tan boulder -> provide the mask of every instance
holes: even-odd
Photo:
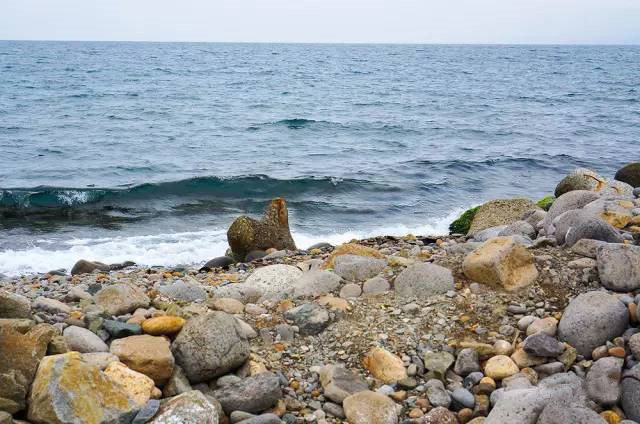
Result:
[[[521,348],[517,348],[510,357],[513,362],[520,368],[527,368],[543,364],[546,362],[546,358],[533,355],[526,352]]]
[[[52,338],[58,334],[54,327],[48,324],[39,324],[29,330],[25,335],[16,331],[11,327],[0,327],[0,409],[13,413],[20,411],[26,407],[26,398],[40,361],[45,356],[48,345]]]
[[[395,402],[385,395],[367,390],[356,393],[345,398],[343,402],[344,412],[349,423],[352,424],[396,424],[398,421],[398,414]]]
[[[159,336],[163,335],[170,336],[177,334],[182,328],[186,322],[183,318],[176,316],[170,316],[160,316],[148,319],[142,322],[141,326],[144,333],[155,336]]]
[[[138,406],[119,385],[97,368],[89,365],[84,362],[80,353],[76,352],[72,352],[64,354],[49,356],[42,359],[39,366],[33,383],[29,400],[28,418],[30,422],[41,424],[56,423],[69,423],[102,424],[121,422],[130,422],[137,412]]]
[[[232,298],[214,298],[210,303],[211,307],[216,310],[225,312],[231,314],[241,314],[244,310],[244,304],[240,301],[236,299]]]
[[[170,349],[170,345],[169,340],[164,337],[159,337],[148,335],[137,335],[114,340],[111,344],[110,348],[110,352],[118,357],[118,359],[130,368],[143,374],[151,378],[158,385],[162,385],[171,377],[175,361]]]
[[[386,383],[392,384],[407,377],[407,373],[402,360],[398,357],[390,352],[382,348],[374,348],[364,357],[363,362],[364,367],[369,370],[374,377]]]
[[[511,224],[522,219],[523,215],[530,210],[542,209],[529,199],[519,198],[521,199],[500,199],[491,201],[479,206],[476,212],[469,228],[468,235],[473,235],[482,230],[492,227]]]
[[[104,371],[107,376],[120,385],[129,397],[141,407],[151,398],[155,388],[154,381],[150,378],[143,374],[132,370],[122,363],[116,361],[109,364]]]
[[[344,255],[351,255],[375,258],[382,259],[386,257],[382,253],[375,249],[370,247],[364,246],[354,243],[347,243],[336,247],[329,256],[325,262],[323,266],[324,269],[332,269],[334,265],[334,261],[336,257]]]
[[[130,284],[115,284],[106,287],[97,292],[94,298],[96,305],[100,306],[107,313],[113,315],[120,315],[132,312],[139,308],[145,308],[149,306],[150,300],[143,290]]]
[[[533,255],[523,246],[515,241],[512,237],[496,237],[486,241],[483,245],[467,255],[463,263],[463,271],[466,277],[476,282],[502,287],[508,291],[513,291],[531,284],[537,278],[538,274]]]

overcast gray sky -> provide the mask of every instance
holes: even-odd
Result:
[[[73,40],[227,41],[294,42],[378,42],[401,43],[607,43],[640,44],[640,0],[351,0],[0,0],[0,39]]]

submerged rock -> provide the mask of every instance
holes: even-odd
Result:
[[[255,250],[266,250],[270,248],[274,248],[278,250],[288,249],[289,250],[296,250],[296,246],[290,232],[288,220],[288,212],[285,200],[282,198],[278,198],[271,201],[267,207],[263,218],[259,221],[246,216],[241,216],[234,221],[227,232],[228,241],[233,253],[243,260],[249,252]]]

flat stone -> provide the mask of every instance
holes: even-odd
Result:
[[[244,304],[240,301],[236,299],[230,298],[216,298],[211,302],[211,306],[216,310],[225,312],[231,314],[241,314],[244,310]]]
[[[324,396],[329,399],[339,404],[341,404],[346,397],[355,393],[369,389],[368,384],[359,376],[346,369],[342,366],[336,365],[326,365],[320,372],[320,380],[324,390]]]
[[[360,296],[362,292],[362,291],[361,287],[357,284],[353,283],[350,283],[343,286],[340,291],[340,297],[343,298],[355,298]]]
[[[340,276],[329,270],[315,270],[303,273],[293,284],[294,295],[295,297],[308,296],[312,296],[330,293],[338,288],[342,279]]]
[[[34,300],[33,307],[35,309],[42,310],[54,314],[67,314],[71,312],[71,307],[63,303],[58,300],[44,297],[39,297]]]
[[[438,294],[442,294],[454,289],[454,281],[453,276],[450,270],[441,266],[429,263],[416,263],[404,269],[396,278],[394,284],[394,288],[396,295],[404,297],[418,297],[422,298]]]
[[[139,411],[134,419],[131,424],[145,424],[151,420],[157,413],[160,407],[160,400],[156,399],[150,399]]]
[[[384,395],[370,391],[362,391],[346,398],[343,403],[344,413],[349,423],[354,424],[396,424],[398,421],[398,415],[394,401]]]
[[[454,356],[450,353],[445,351],[440,351],[436,352],[428,351],[424,353],[423,361],[425,369],[435,372],[438,376],[444,377],[445,373],[453,364],[455,360]]]
[[[349,281],[363,281],[373,277],[383,271],[386,266],[386,261],[383,259],[377,259],[377,258],[346,254],[338,256],[333,261],[334,272],[341,277]]]
[[[254,413],[263,411],[275,405],[282,396],[279,379],[275,374],[268,372],[264,372],[251,377],[246,378],[237,383],[229,384],[213,392],[213,397],[219,401],[226,414],[230,414],[233,411],[242,411]]]
[[[295,283],[302,275],[302,271],[295,266],[280,264],[262,267],[257,269],[247,278],[244,285],[258,291],[265,298],[282,298],[293,292]]]
[[[165,285],[161,285],[156,289],[164,295],[173,300],[190,302],[203,301],[207,299],[208,295],[203,286],[194,279],[187,280],[189,281],[178,280],[170,284]]]
[[[72,351],[76,351],[81,353],[100,352],[108,352],[109,350],[108,346],[104,343],[100,337],[91,331],[85,328],[74,326],[69,326],[64,330],[63,335],[67,344]]]

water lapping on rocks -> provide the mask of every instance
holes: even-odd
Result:
[[[15,276],[31,273],[42,273],[55,269],[69,269],[80,258],[88,258],[109,263],[133,261],[140,265],[157,266],[183,266],[203,263],[214,257],[223,255],[228,247],[226,229],[218,228],[209,230],[135,236],[127,235],[117,236],[109,235],[98,238],[74,238],[55,241],[45,238],[37,239],[32,245],[22,248],[8,248],[0,251],[0,273],[10,276]],[[305,248],[319,242],[338,244],[354,239],[359,239],[383,234],[399,236],[410,233],[417,234],[446,234],[449,223],[462,211],[457,209],[443,217],[426,220],[424,224],[410,227],[405,224],[389,224],[374,228],[316,234],[294,229],[293,236],[298,246]]]

